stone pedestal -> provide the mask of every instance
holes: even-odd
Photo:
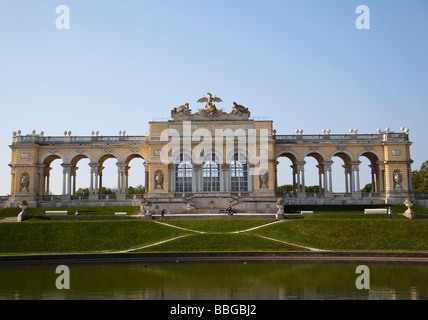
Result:
[[[404,200],[404,206],[405,204],[408,209],[403,213],[403,217],[404,216],[410,219],[414,219],[415,218],[415,214],[412,210],[411,208],[413,205],[413,203],[410,198],[406,198],[405,202]]]
[[[352,192],[352,199],[362,199],[362,193],[359,191],[356,191]]]
[[[415,213],[410,208],[406,210],[403,214],[403,216],[404,216],[410,219],[414,219],[415,217]]]
[[[278,210],[276,214],[276,219],[284,219],[284,200],[280,197],[278,197],[276,205]]]
[[[25,211],[25,210],[28,206],[28,205],[27,201],[24,200],[20,202],[19,207],[20,207],[22,211],[18,214],[17,218],[17,222],[21,222],[30,219],[30,217]]]

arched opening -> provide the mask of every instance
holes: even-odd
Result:
[[[188,161],[183,161],[178,164],[175,164],[175,192],[192,192],[193,165]]]
[[[202,182],[203,192],[220,192],[220,164],[216,161],[216,157],[215,153],[210,153],[205,161],[202,166]]]
[[[305,163],[304,169],[305,179],[305,192],[316,194],[317,193],[322,193],[324,190],[324,183],[325,179],[324,168],[324,164],[323,166],[324,161],[323,157],[317,153],[308,153],[304,159]]]
[[[91,193],[107,195],[112,195],[116,193],[123,193],[126,184],[121,184],[122,181],[121,178],[125,179],[125,170],[124,166],[118,166],[118,159],[114,155],[110,154],[106,154],[99,158],[98,163],[91,164],[91,183],[90,190],[91,188]]]
[[[348,153],[342,152],[336,152],[330,157],[333,163],[331,168],[332,172],[332,182],[331,191],[335,192],[345,193],[348,194],[352,192],[351,184],[352,186],[353,181],[351,181],[351,162],[352,160]]]
[[[85,155],[76,155],[71,161],[71,195],[76,196],[85,197],[89,195],[90,191],[89,184],[90,186],[90,159]]]
[[[241,153],[235,153],[232,160],[230,164],[230,182],[231,192],[248,192],[248,163],[247,159],[245,155]]]
[[[141,195],[145,193],[146,189],[146,176],[145,161],[143,157],[139,154],[132,154],[124,161],[127,165],[128,185],[126,190],[127,194],[136,195]]]
[[[44,159],[43,164],[42,172],[39,176],[39,194],[44,196],[59,195],[63,194],[63,168],[62,166],[63,162],[60,156],[56,155],[50,155]]]
[[[295,176],[297,160],[296,156],[290,153],[281,153],[277,158],[276,179],[277,193],[282,195],[289,194],[295,194],[297,190],[296,189],[296,176]]]
[[[363,192],[367,192],[376,193],[382,192],[383,186],[383,179],[384,181],[383,172],[379,166],[380,158],[374,153],[369,151],[361,154],[359,158],[360,162],[361,162],[360,167],[360,177],[362,184],[361,184]]]

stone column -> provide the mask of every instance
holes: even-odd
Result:
[[[49,167],[47,168],[46,179],[46,188],[45,195],[49,195],[50,193],[50,170],[53,168]]]
[[[126,194],[128,194],[129,184],[129,170],[131,167],[127,165],[126,165],[124,169],[124,176],[125,180],[123,193]]]
[[[40,167],[38,171],[39,179],[39,190],[38,194],[41,195],[45,194],[44,193],[43,187],[44,183],[44,169],[42,166],[41,169]]]
[[[375,189],[377,189],[376,176],[378,175],[377,173],[377,169],[375,165],[371,164],[369,166],[371,170],[371,182],[372,186],[371,189],[371,193],[379,192]]]
[[[324,166],[322,165],[317,165],[316,167],[318,168],[319,180],[319,193],[322,193],[323,191],[323,175],[325,175],[324,170]],[[325,189],[325,185],[324,183],[324,187]]]
[[[76,178],[78,167],[74,166],[71,168],[72,182],[72,187],[71,194],[74,195],[76,194]]]
[[[306,162],[304,161],[297,163],[298,190],[298,196],[304,197],[306,196],[305,187],[305,183],[304,166]]]
[[[175,189],[174,182],[174,164],[170,163],[169,165],[168,163],[169,180],[168,179],[169,187],[169,192],[174,192],[174,187]],[[147,170],[146,172],[146,185],[147,183]]]
[[[70,194],[71,186],[71,165],[67,164],[61,164],[61,165],[63,168],[63,186],[62,195],[68,195]]]
[[[98,195],[100,190],[99,187],[99,177],[100,165],[97,163],[92,163],[88,165],[90,166],[90,172],[91,176],[90,181],[90,194],[93,195],[97,195],[92,197],[94,198],[92,199],[98,199]]]
[[[325,161],[323,162],[324,168],[325,183],[324,190],[324,196],[327,197],[333,197],[332,175],[332,167],[331,167],[333,163],[332,161]]]
[[[203,190],[203,184],[202,180],[203,180],[202,168],[203,168],[202,164],[194,164],[193,166],[194,172],[193,170],[193,175],[192,184],[193,182],[192,190],[195,192],[202,192]]]
[[[292,169],[292,177],[293,191],[293,195],[296,195],[297,183],[296,178],[297,170],[297,166],[298,165],[294,164],[290,166]]]
[[[359,174],[359,164],[361,163],[360,161],[356,161],[351,163],[351,172],[352,182],[353,194],[353,198],[357,198],[357,199],[361,198],[361,192]]]

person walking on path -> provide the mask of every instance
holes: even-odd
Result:
[[[391,207],[389,207],[388,210],[388,218],[391,219]]]

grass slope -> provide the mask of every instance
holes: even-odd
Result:
[[[195,234],[173,241],[152,247],[139,250],[135,252],[168,252],[172,251],[185,252],[205,252],[220,251],[224,252],[239,251],[301,251],[305,249],[265,239],[254,235],[246,234],[224,234],[208,233],[206,234]]]
[[[55,221],[31,223],[0,223],[0,254],[57,253],[116,251],[138,247],[187,233],[188,232],[160,225],[151,221],[139,220],[125,220],[121,221]]]

